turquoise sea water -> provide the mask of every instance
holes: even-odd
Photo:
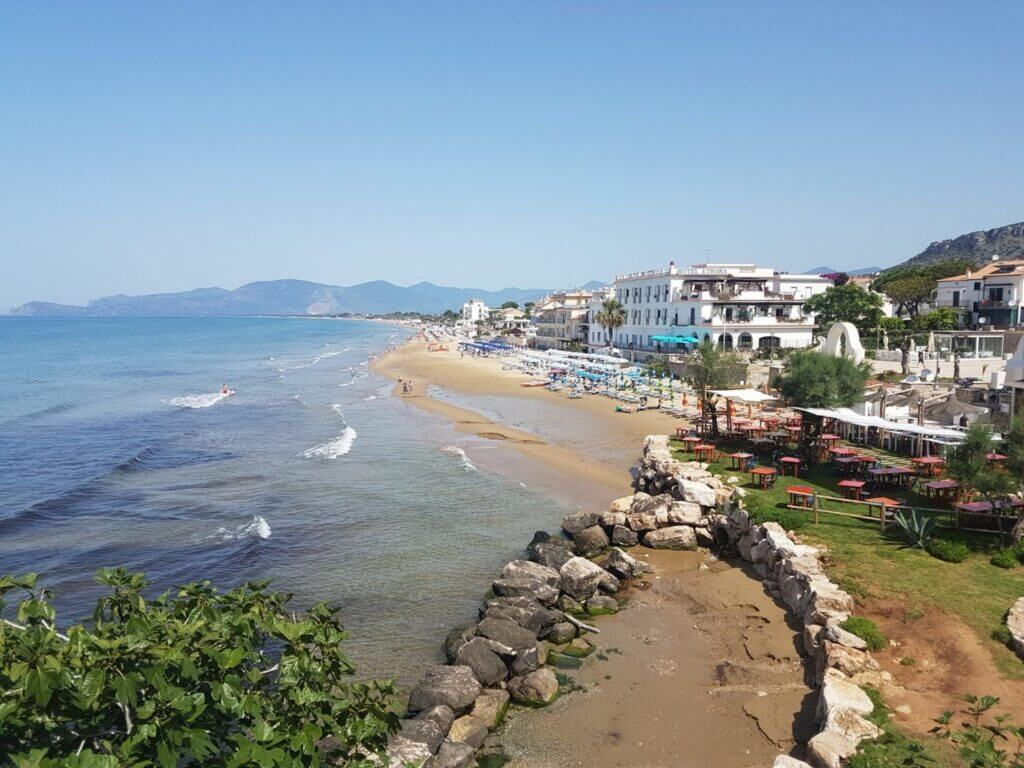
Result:
[[[520,551],[536,528],[551,527],[560,513],[551,501],[502,476],[474,468],[472,447],[439,418],[424,414],[391,396],[389,382],[368,372],[367,356],[409,335],[398,327],[357,321],[260,318],[0,318],[0,573],[36,571],[56,590],[59,615],[65,621],[88,616],[99,588],[90,579],[97,567],[121,565],[146,572],[159,589],[206,577],[225,587],[253,578],[270,577],[301,606],[322,600],[338,605],[353,636],[349,648],[364,673],[408,678],[438,656],[445,631],[470,617],[500,565]],[[216,396],[224,383],[236,393],[226,399]]]

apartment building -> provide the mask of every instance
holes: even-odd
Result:
[[[744,263],[707,263],[681,268],[670,262],[668,268],[618,275],[610,288],[626,312],[626,323],[614,333],[615,347],[648,352],[670,352],[684,349],[695,341],[706,339],[726,348],[747,349],[797,348],[810,346],[813,340],[814,319],[802,311],[802,304],[812,296],[823,292],[833,284],[823,276],[779,273],[772,269]]]
[[[1000,260],[996,258],[976,270],[969,270],[964,274],[939,280],[937,286],[935,304],[941,307],[961,308],[971,325],[1007,328],[1024,322],[1022,311],[1024,304],[1024,260]]]
[[[589,312],[590,304],[593,294],[589,291],[576,290],[555,292],[539,300],[532,309],[532,317],[536,330],[534,345],[539,349],[570,349],[586,343],[589,333]]]
[[[460,319],[459,323],[462,333],[471,338],[477,336],[478,322],[488,320],[491,310],[482,300],[476,299],[472,299],[464,303],[460,313]]]

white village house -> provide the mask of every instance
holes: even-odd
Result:
[[[964,274],[938,280],[935,301],[936,306],[962,309],[971,325],[1007,328],[1021,323],[1024,306],[1024,260],[1000,260],[996,258],[976,270],[969,270]]]
[[[823,292],[833,284],[824,276],[778,273],[774,269],[739,263],[704,263],[682,268],[670,262],[668,268],[618,275],[610,287],[613,296],[625,309],[626,323],[614,332],[614,345],[620,349],[644,352],[676,352],[706,338],[726,348],[747,349],[796,348],[811,346],[813,340],[814,318],[802,312],[802,304],[812,296]],[[591,322],[587,342],[591,348],[608,346],[606,330]]]

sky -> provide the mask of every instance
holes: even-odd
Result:
[[[287,277],[343,285],[374,279],[482,288],[571,286],[669,262],[744,261],[795,271],[825,265],[841,269],[894,264],[947,237],[1024,220],[1024,45],[1024,4],[1017,2],[530,2],[83,2],[0,1],[0,311],[33,299],[79,304],[103,295],[173,291]]]

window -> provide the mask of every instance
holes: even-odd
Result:
[[[974,285],[974,290],[976,291],[980,291],[982,287],[982,283],[980,282],[975,282]]]
[[[695,307],[691,307],[690,310],[690,318],[689,323],[691,326],[695,324]]]
[[[954,290],[952,293],[952,307],[960,307],[960,296],[961,292],[958,290]]]

